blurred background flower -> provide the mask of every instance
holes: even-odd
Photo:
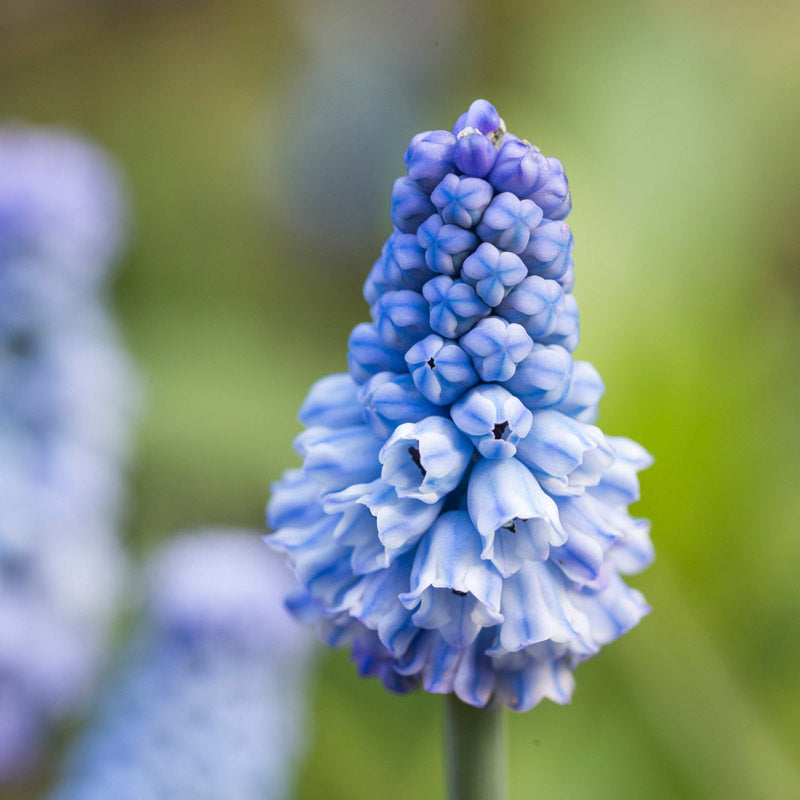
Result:
[[[186,798],[201,800],[228,797],[244,800],[282,800],[290,796],[295,766],[304,739],[305,687],[310,638],[283,608],[281,600],[292,579],[287,569],[263,547],[259,533],[228,530],[209,530],[180,534],[170,541],[151,564],[145,620],[123,652],[119,672],[110,679],[88,731],[68,758],[64,776],[52,796],[53,800],[130,800]]]
[[[122,189],[111,163],[91,145],[67,133],[12,126],[0,128],[0,720],[0,780],[8,780],[30,769],[47,726],[72,711],[89,695],[123,588],[125,565],[118,530],[132,423],[137,410],[137,379],[105,306],[105,280],[119,248],[124,216]]]
[[[117,155],[129,176],[138,221],[129,259],[115,294],[127,340],[150,377],[128,538],[136,553],[153,548],[174,529],[220,520],[258,528],[267,485],[292,458],[293,419],[309,385],[320,375],[346,369],[342,353],[350,330],[367,312],[359,289],[389,232],[385,223],[391,177],[401,173],[403,146],[422,127],[444,127],[474,97],[489,97],[513,130],[527,132],[545,152],[557,153],[569,173],[583,339],[575,358],[593,362],[609,388],[597,424],[643,443],[658,459],[643,477],[643,499],[632,513],[651,518],[659,561],[634,581],[654,610],[646,623],[582,668],[581,681],[571,707],[544,705],[511,721],[511,797],[528,797],[532,784],[541,794],[574,798],[796,798],[800,794],[800,589],[794,576],[800,558],[800,376],[794,351],[799,329],[796,140],[800,131],[800,8],[788,0],[752,3],[569,0],[554,6],[467,0],[439,17],[413,6],[400,21],[371,22],[383,13],[374,4],[343,4],[334,30],[322,9],[319,29],[304,8],[255,0],[10,0],[0,10],[0,113],[41,123],[67,122],[83,129]],[[326,655],[313,699],[314,738],[297,789],[298,798],[373,798],[376,785],[390,798],[441,795],[437,702],[423,695],[393,698],[373,682],[355,680],[345,654]],[[379,158],[389,178],[355,166],[333,188],[311,181],[313,195],[345,197],[342,187],[363,181],[377,207],[359,205],[365,217],[343,249],[301,240],[269,192],[301,192],[270,166],[303,128],[323,114],[322,101],[291,105],[290,87],[329,85],[333,63],[350,77],[336,86],[341,95],[370,97],[372,123],[405,110]],[[402,65],[420,77],[369,93],[392,53],[407,52]],[[17,800],[41,795],[49,773],[8,795]],[[335,103],[319,130],[338,130]],[[302,141],[318,157],[328,139]],[[424,49],[425,72],[408,67]],[[301,227],[311,216],[295,198]],[[334,88],[307,93],[304,98],[334,95]]]

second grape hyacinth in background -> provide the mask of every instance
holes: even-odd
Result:
[[[578,342],[578,313],[573,291],[573,236],[565,220],[572,206],[562,163],[509,132],[492,104],[478,99],[449,131],[427,131],[414,136],[405,154],[408,175],[395,181],[390,204],[394,228],[363,287],[373,321],[355,326],[349,341],[349,373],[331,375],[314,384],[299,414],[307,428],[294,443],[304,463],[276,484],[268,507],[269,544],[288,555],[301,587],[288,601],[297,614],[317,622],[322,638],[331,646],[349,645],[362,675],[377,675],[392,691],[408,691],[421,683],[428,692],[451,693],[473,706],[500,705],[526,711],[545,697],[563,704],[572,697],[574,666],[635,625],[648,610],[643,597],[619,576],[643,569],[653,558],[648,522],[631,517],[626,507],[640,496],[636,473],[652,462],[646,451],[630,439],[606,436],[593,424],[604,385],[594,367],[571,356]]]

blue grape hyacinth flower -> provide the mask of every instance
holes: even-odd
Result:
[[[634,626],[649,611],[643,596],[619,577],[645,568],[653,558],[647,522],[629,515],[628,506],[639,498],[637,472],[651,464],[649,453],[628,438],[606,436],[594,423],[604,384],[593,367],[572,357],[580,335],[574,294],[573,236],[565,221],[572,204],[563,165],[509,132],[492,104],[478,99],[451,130],[426,131],[412,138],[404,159],[409,173],[397,181],[392,198],[393,231],[364,288],[373,321],[357,325],[349,341],[349,372],[321,379],[311,390],[299,417],[308,428],[294,443],[305,463],[275,483],[267,510],[268,544],[287,555],[301,586],[288,605],[316,625],[323,640],[331,646],[349,646],[360,673],[379,677],[392,691],[405,692],[421,684],[428,692],[451,693],[473,706],[502,705],[525,711],[546,697],[561,704],[571,699],[574,667]]]
[[[310,653],[308,632],[281,607],[278,599],[292,585],[291,573],[262,545],[255,531],[214,530],[188,532],[173,539],[151,564],[146,617],[127,648],[127,657],[104,691],[87,732],[69,755],[52,800],[172,800],[178,798],[210,800],[227,797],[239,800],[283,800],[291,796],[295,765],[305,739],[303,728],[305,679]]]

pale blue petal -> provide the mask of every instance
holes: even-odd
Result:
[[[636,574],[651,564],[655,556],[654,548],[649,536],[650,524],[648,520],[632,518],[627,515],[629,524],[625,526],[623,536],[611,548],[608,554],[609,560],[617,571],[623,574]]]
[[[364,383],[374,374],[385,371],[400,373],[406,368],[403,349],[395,349],[388,347],[382,340],[376,326],[369,323],[361,323],[353,329],[348,342],[348,366],[350,373],[355,381],[360,384]]]
[[[495,688],[495,674],[489,657],[484,653],[492,644],[496,633],[491,629],[484,629],[479,635],[475,642],[461,654],[455,672],[453,682],[453,690],[458,698],[464,702],[477,707],[485,707],[489,701]]]
[[[449,419],[433,416],[416,423],[405,423],[398,427],[380,451],[379,457],[382,468],[381,477],[384,482],[395,487],[398,497],[417,499],[427,503],[435,503],[456,487],[461,479],[474,451],[470,442]]]
[[[596,370],[589,362],[578,361],[574,364],[567,391],[563,398],[558,400],[555,409],[581,422],[591,423],[595,421],[597,417],[599,401],[603,394],[605,389],[602,379]]]
[[[563,705],[570,701],[575,685],[574,677],[565,660],[546,661],[542,662],[533,659],[522,669],[509,673],[500,673],[497,678],[497,687],[496,692],[498,701],[519,712],[529,710],[546,698]]]
[[[352,484],[368,482],[378,477],[380,470],[378,457],[382,444],[374,435],[367,425],[330,430],[326,435],[313,440],[305,439],[305,456],[304,469],[307,475],[325,491],[338,491]]]
[[[555,410],[549,409],[538,411],[534,414],[530,434],[517,444],[518,458],[536,471],[560,480],[565,490],[559,489],[559,482],[543,483],[548,490],[558,494],[580,493],[585,487],[597,485],[602,475],[614,461],[614,452],[599,429],[593,426],[578,422]]]
[[[299,411],[298,417],[305,426],[323,426],[333,428],[339,428],[362,424],[364,420],[363,408],[357,399],[358,387],[349,373],[342,373],[327,376],[317,381],[311,388]]]
[[[504,581],[501,608],[504,620],[500,627],[499,644],[489,653],[514,652],[535,643],[547,640],[564,642],[587,637],[589,629],[589,620],[573,604],[568,593],[564,576],[548,562],[526,562],[514,575]]]
[[[616,639],[634,627],[651,610],[640,592],[627,586],[619,576],[611,573],[607,586],[599,592],[588,589],[574,593],[573,600],[574,604],[588,619],[593,640],[599,645],[604,645]]]
[[[449,405],[467,389],[476,384],[479,378],[467,353],[454,342],[443,339],[435,335],[430,335],[410,348],[405,355],[405,359],[411,372],[412,378],[419,391],[430,401],[438,405]]]
[[[535,343],[529,355],[518,364],[515,374],[502,384],[514,394],[531,410],[553,406],[563,402],[572,383],[573,373],[573,360],[568,351],[557,345],[547,346]]]
[[[403,601],[407,605],[412,605],[428,587],[442,588],[471,594],[485,606],[490,615],[497,616],[502,580],[495,568],[480,558],[481,540],[466,511],[452,511],[442,514],[419,545],[411,575],[410,590]]]
[[[369,379],[360,389],[358,396],[363,415],[376,436],[385,440],[389,437],[398,425],[404,422],[416,422],[426,417],[441,414],[442,410],[423,396],[416,387],[410,375],[381,372]]]
[[[414,545],[427,530],[438,516],[442,507],[442,502],[427,503],[411,498],[399,498],[393,486],[379,481],[372,492],[362,499],[376,519],[379,537],[385,547],[390,560]]]
[[[458,427],[469,436],[484,458],[506,458],[514,455],[519,441],[529,432],[532,420],[532,414],[516,397],[499,385],[491,384],[476,387],[461,397],[451,408],[451,417]]]
[[[535,478],[525,466],[515,458],[494,460],[481,460],[475,465],[469,480],[467,499],[470,516],[484,541],[484,555],[489,558],[492,542],[496,531],[518,520],[541,519],[559,536],[564,536],[555,502],[541,490]]]
[[[271,496],[267,506],[267,523],[273,530],[284,526],[301,526],[309,524],[320,518],[322,510],[319,504],[321,494],[319,486],[309,479],[301,469],[293,469],[285,472],[280,481],[273,484],[271,490]]]
[[[616,453],[616,458],[610,468],[606,470],[597,486],[591,489],[591,494],[609,505],[628,505],[638,500],[640,495],[639,482],[636,473],[652,464],[652,456],[638,444],[629,439],[622,437],[608,437],[609,443],[613,446]]]

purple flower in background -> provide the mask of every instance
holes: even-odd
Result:
[[[508,132],[492,104],[478,99],[450,131],[427,131],[414,137],[405,156],[409,175],[396,183],[392,218],[405,237],[414,235],[428,269],[440,274],[413,285],[384,269],[373,268],[365,293],[372,307],[373,324],[358,325],[350,338],[349,373],[324,378],[312,388],[300,419],[310,427],[295,443],[304,465],[275,484],[267,510],[271,546],[287,554],[304,591],[294,603],[305,619],[315,618],[323,641],[332,646],[349,645],[361,675],[377,675],[389,689],[403,693],[421,684],[429,692],[452,693],[473,706],[500,705],[525,711],[545,697],[563,704],[574,690],[573,667],[634,626],[649,609],[640,593],[626,585],[619,575],[644,569],[653,557],[646,522],[630,516],[626,506],[638,499],[637,472],[652,463],[649,455],[632,440],[606,436],[593,424],[604,385],[592,365],[572,358],[579,334],[577,305],[573,296],[572,233],[565,221],[571,202],[562,163]],[[428,195],[437,212],[423,219]]]
[[[188,798],[210,800],[227,797],[243,800],[278,800],[289,797],[295,765],[303,744],[305,677],[310,653],[308,633],[283,609],[280,600],[293,583],[289,572],[262,544],[256,532],[213,530],[182,534],[169,543],[150,565],[146,618],[127,648],[127,657],[111,679],[88,730],[68,758],[63,778],[51,796],[52,800],[128,800]]]
[[[45,729],[84,701],[101,661],[106,637],[120,598],[126,569],[117,531],[123,498],[123,473],[129,455],[131,427],[138,410],[139,384],[104,302],[104,287],[124,226],[124,203],[114,167],[92,145],[68,134],[18,127],[0,129],[0,720],[0,780],[12,778],[30,768]]]
[[[87,294],[97,290],[114,263],[125,229],[125,202],[116,168],[89,142],[64,132],[11,125],[0,128],[0,325],[4,328],[11,324],[57,324],[65,315],[74,313]]]

